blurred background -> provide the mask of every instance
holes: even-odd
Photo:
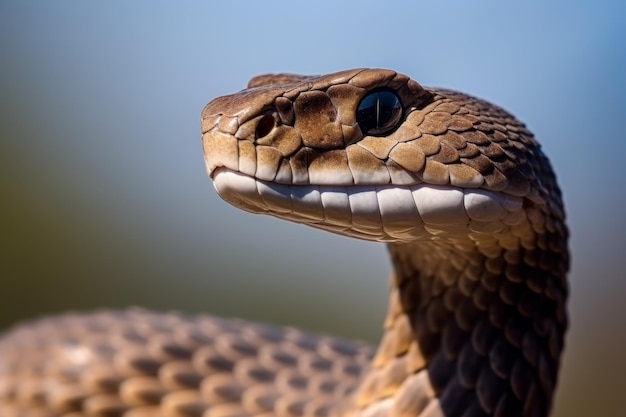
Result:
[[[45,2],[0,2],[0,330],[31,317],[69,310],[135,306],[216,314],[289,325],[376,342],[385,307],[389,263],[383,245],[354,241],[300,226],[237,211],[219,199],[205,174],[200,141],[199,113],[209,99],[242,89],[251,76],[265,72],[324,73],[355,67],[385,67],[406,73],[424,85],[454,88],[486,98],[517,114],[540,139],[555,168],[564,192],[572,235],[571,323],[554,416],[623,415],[623,379],[626,374],[626,273],[624,245],[626,204],[623,169],[626,54],[626,14],[618,2],[534,1],[511,5],[496,1],[408,2],[277,2],[208,2],[112,1],[104,3],[67,1]]]

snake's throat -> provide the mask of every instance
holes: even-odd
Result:
[[[246,211],[259,214],[266,214],[361,239],[390,242],[403,242],[449,238],[458,240],[471,234],[490,233],[507,230],[525,220],[522,198],[480,189],[468,189],[430,185],[421,183],[410,186],[376,185],[335,186],[325,185],[290,185],[267,182],[224,168],[218,168],[213,173],[214,186],[219,195],[227,202]]]

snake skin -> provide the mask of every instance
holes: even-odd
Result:
[[[547,416],[550,411],[567,324],[566,304],[569,258],[562,200],[551,166],[531,133],[515,118],[497,106],[454,91],[426,88],[395,71],[358,69],[316,77],[283,74],[255,77],[242,92],[212,100],[203,110],[202,129],[207,169],[222,197],[235,206],[256,213],[264,213],[359,238],[387,242],[393,266],[383,337],[377,348],[301,332],[223,319],[137,311],[76,314],[43,319],[15,327],[0,339],[0,416],[263,417],[416,417]],[[347,187],[408,186],[422,185],[462,193],[472,189],[509,200],[520,210],[504,210],[496,220],[465,205],[464,222],[447,224],[448,214],[422,212],[421,202],[416,202],[422,224],[410,219],[386,219],[382,210],[369,217],[355,211],[344,221],[333,219],[322,206],[323,215],[292,198],[290,210],[279,210],[256,196],[243,198],[244,192],[219,189],[216,176],[227,170],[272,183],[305,185],[334,184]],[[404,108],[400,126],[383,137],[367,136],[360,128],[354,113],[364,95],[381,88],[395,90]]]

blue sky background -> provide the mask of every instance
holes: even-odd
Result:
[[[377,340],[384,310],[389,267],[384,246],[350,240],[281,221],[242,213],[220,201],[206,176],[200,146],[199,113],[211,98],[242,89],[251,76],[265,72],[324,73],[356,67],[385,67],[406,73],[422,84],[459,89],[496,102],[523,120],[542,142],[555,167],[564,192],[572,235],[571,328],[556,407],[556,416],[616,415],[623,411],[623,376],[626,372],[626,275],[624,241],[626,204],[624,179],[626,87],[626,14],[620,1],[568,1],[509,3],[493,1],[407,2],[266,1],[262,2],[33,2],[7,1],[0,3],[0,278],[0,328],[21,319],[63,310],[135,305],[211,313],[295,325],[361,339]]]

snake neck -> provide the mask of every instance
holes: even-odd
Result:
[[[558,247],[552,249],[522,249],[491,251],[478,244],[454,245],[439,241],[399,245],[391,244],[389,248],[394,267],[391,286],[389,308],[384,325],[384,335],[372,363],[372,369],[362,383],[355,398],[361,415],[428,416],[546,416],[550,409],[567,322],[565,308],[567,290],[564,276],[568,266],[567,252]]]

